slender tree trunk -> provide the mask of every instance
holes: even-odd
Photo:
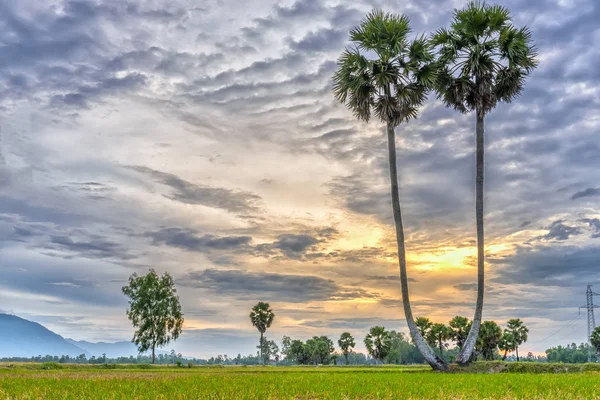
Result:
[[[261,362],[263,365],[265,364],[263,356],[263,333],[261,330],[260,335],[260,342],[259,346],[260,352],[260,358]]]
[[[519,361],[518,346],[516,346],[516,349],[515,347],[517,361]]]
[[[435,370],[447,370],[447,363],[437,356],[418,330],[413,317],[409,299],[408,280],[406,267],[405,246],[405,241],[400,207],[398,181],[394,126],[388,121],[387,126],[389,161],[393,213],[396,231],[399,263],[402,298],[405,316],[410,333],[416,346],[425,359],[431,366]]]
[[[502,361],[505,361],[507,356],[508,350],[509,349],[506,349],[502,359]]]
[[[472,325],[464,345],[456,360],[460,364],[466,365],[470,362],[471,356],[477,340],[482,319],[484,292],[484,264],[484,222],[483,218],[484,214],[484,133],[484,117],[477,111],[476,124],[476,216],[478,268],[477,293],[476,307]]]
[[[348,353],[345,353],[346,363],[346,365],[349,365],[349,362]]]
[[[153,344],[152,347],[152,364],[156,363],[155,362],[155,344]]]

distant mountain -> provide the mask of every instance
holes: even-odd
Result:
[[[135,357],[139,354],[136,346],[133,342],[122,341],[113,343],[101,342],[95,343],[84,341],[77,341],[70,339],[66,339],[66,341],[73,345],[83,349],[93,356],[100,357],[104,354],[109,358],[113,358],[133,356]]]
[[[49,330],[40,324],[20,318],[14,315],[0,314],[0,357],[29,357],[41,355],[67,355],[75,357],[81,354],[85,354],[89,357],[85,350],[69,342],[59,335]]]

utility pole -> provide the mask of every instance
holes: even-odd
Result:
[[[592,286],[588,284],[586,293],[587,303],[586,305],[579,307],[579,309],[583,308],[587,309],[588,334],[587,338],[588,338],[587,346],[588,352],[588,362],[591,362],[591,340],[590,342],[591,335],[594,330],[596,326],[595,322],[594,309],[600,306],[593,304],[593,296],[600,296],[600,294],[592,291]]]

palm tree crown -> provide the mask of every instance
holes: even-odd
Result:
[[[473,1],[464,9],[455,11],[450,29],[443,28],[438,30],[431,39],[432,44],[439,47],[439,62],[441,66],[438,76],[438,94],[445,104],[463,113],[474,111],[482,118],[501,101],[510,102],[521,93],[526,78],[537,65],[536,50],[531,41],[531,31],[526,27],[518,29],[512,25],[510,13],[506,7]]]
[[[257,329],[263,335],[271,325],[274,319],[275,315],[273,311],[270,307],[269,303],[263,302],[258,302],[252,309],[249,316],[252,323]]]
[[[431,63],[434,59],[427,40],[423,35],[409,42],[410,25],[407,17],[375,10],[368,14],[361,24],[350,31],[350,39],[356,45],[344,51],[338,62],[338,69],[333,78],[334,84],[333,93],[340,102],[346,104],[358,119],[368,122],[373,112],[382,121],[396,126],[417,116],[418,108],[425,100],[427,89],[434,83],[435,71]],[[370,59],[368,55],[375,55]]]

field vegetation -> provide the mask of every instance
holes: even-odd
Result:
[[[79,365],[44,363],[0,364],[0,398],[5,399],[238,399],[472,399],[595,399],[600,391],[600,366],[595,364],[578,364],[478,362],[466,368],[456,367],[445,373],[435,373],[427,366],[330,366],[310,367],[306,366],[284,367],[261,366],[247,367],[203,366],[205,367],[134,365]]]

